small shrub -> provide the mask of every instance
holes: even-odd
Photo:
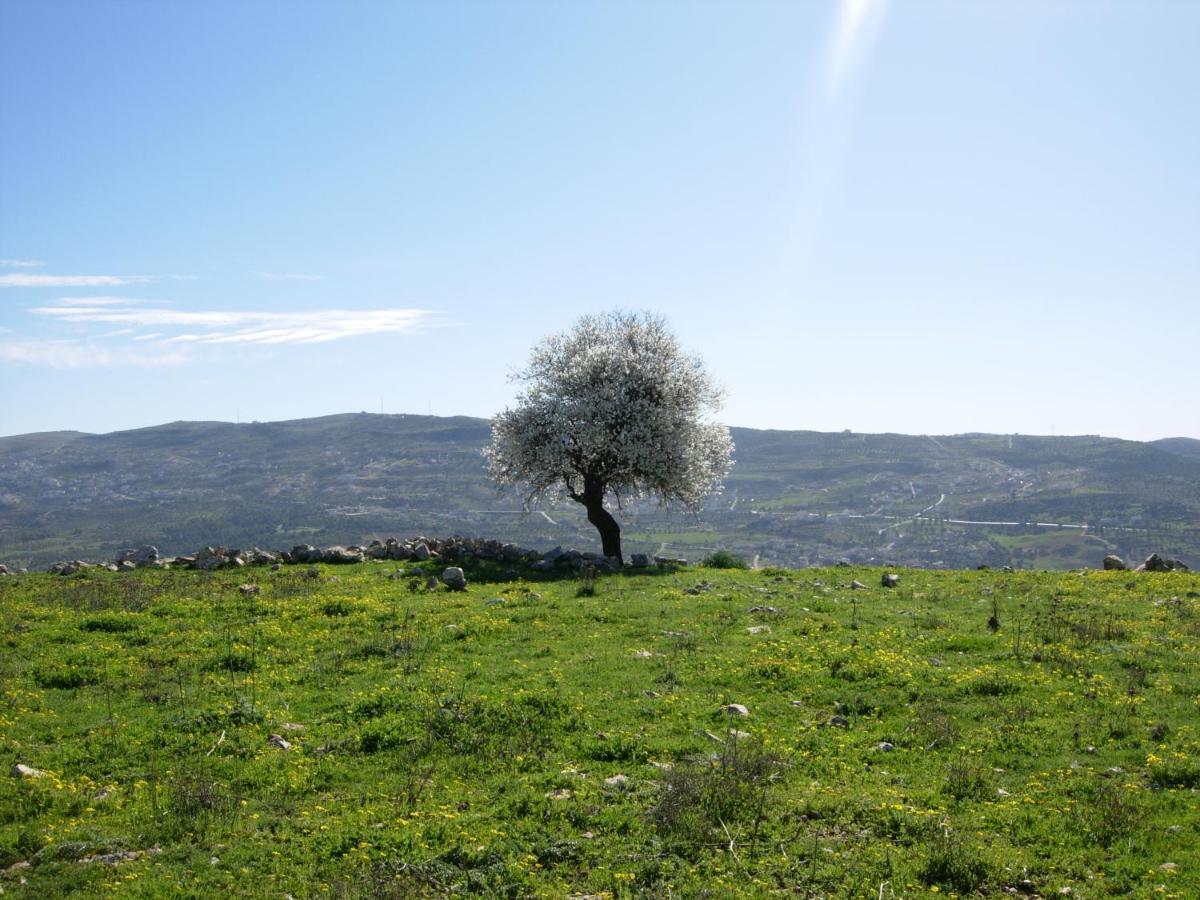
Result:
[[[104,615],[85,620],[81,626],[82,630],[89,632],[114,633],[123,633],[132,631],[137,627],[136,622],[130,619],[112,615]]]
[[[1156,760],[1149,766],[1148,771],[1153,783],[1163,788],[1174,788],[1193,789],[1200,788],[1200,761],[1192,759],[1175,757],[1162,760]]]
[[[701,565],[708,568],[723,569],[749,569],[749,564],[747,560],[724,549],[720,549],[705,557],[701,562]]]
[[[919,871],[919,876],[926,885],[945,887],[962,894],[970,894],[981,890],[991,877],[991,868],[981,856],[976,848],[967,846],[964,841],[948,829],[944,829],[932,842],[928,853]]]
[[[951,714],[941,706],[929,704],[923,704],[917,707],[915,715],[908,728],[928,751],[940,746],[944,747],[951,746],[957,738],[959,730]]]
[[[751,824],[751,834],[743,838],[743,845],[752,846],[759,828],[768,814],[769,789],[781,769],[781,760],[755,743],[728,741],[718,759],[680,764],[666,774],[662,796],[649,813],[649,818],[658,831],[685,853],[699,851],[719,835],[722,844],[728,842],[727,829],[736,824]]]
[[[82,664],[73,665],[59,664],[35,670],[34,679],[38,686],[43,688],[68,690],[98,684],[101,680],[101,674],[95,667]]]
[[[982,800],[988,796],[990,787],[987,771],[981,764],[969,759],[957,759],[949,764],[943,791],[956,800]]]
[[[1104,847],[1110,847],[1136,830],[1140,824],[1143,814],[1131,793],[1122,789],[1119,785],[1106,783],[1085,787],[1079,812],[1085,831],[1094,842]]]

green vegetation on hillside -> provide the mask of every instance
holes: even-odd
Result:
[[[799,566],[833,563],[844,556],[861,563],[957,568],[1012,565],[1019,568],[1096,566],[1108,551],[1138,563],[1153,551],[1200,565],[1200,460],[1187,438],[1146,444],[1104,438],[967,435],[945,437],[768,431],[734,428],[736,463],[721,495],[712,496],[697,516],[636,502],[624,504],[620,516],[626,551],[697,558],[719,547],[775,564]],[[68,432],[0,438],[0,562],[41,568],[63,558],[110,559],[123,547],[153,543],[165,556],[191,553],[208,544],[286,549],[296,543],[351,544],[394,535],[505,535],[507,539],[544,550],[560,544],[599,550],[596,533],[573,502],[525,513],[517,492],[500,493],[486,473],[482,453],[491,430],[488,420],[362,413],[274,423],[182,422],[104,436]],[[1061,532],[1063,540],[1035,547],[1013,546],[1003,538]]]
[[[488,896],[884,896],[1027,894],[1198,896],[1200,890],[1200,690],[1200,578],[1186,574],[901,571],[897,588],[880,588],[880,568],[734,571],[703,568],[558,580],[508,579],[492,567],[470,570],[466,593],[431,590],[418,567],[370,563],[336,568],[25,576],[0,578],[0,887],[12,897],[80,896],[414,897],[460,892]]]

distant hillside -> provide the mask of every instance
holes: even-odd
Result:
[[[275,548],[300,543],[352,543],[395,534],[463,534],[501,537],[536,547],[595,544],[594,533],[572,503],[525,514],[518,494],[498,492],[485,473],[480,452],[490,434],[487,420],[361,413],[275,423],[182,422],[104,435],[59,432],[0,438],[0,561],[35,566],[70,557],[109,557],[123,546],[152,542],[167,554],[190,552],[208,543]],[[947,437],[772,431],[736,428],[736,465],[723,494],[711,499],[700,517],[635,503],[620,515],[628,552],[643,550],[695,558],[721,545],[774,564],[801,565],[847,557],[856,561],[928,566],[1012,565],[1057,568],[1097,564],[1107,551],[1136,558],[1157,550],[1200,564],[1200,441],[1173,439],[1150,444],[1095,437],[1033,437],[972,434]]]
[[[1180,437],[1164,439],[1152,442],[1153,445],[1168,452],[1194,459],[1200,459],[1200,440]]]

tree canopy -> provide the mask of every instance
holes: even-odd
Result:
[[[493,421],[492,440],[486,452],[491,473],[499,482],[524,485],[530,503],[552,493],[583,504],[602,539],[604,555],[621,559],[620,528],[604,504],[610,498],[618,503],[645,496],[697,510],[706,495],[720,490],[722,479],[731,466],[733,445],[727,428],[706,418],[720,407],[722,394],[697,357],[685,353],[660,317],[648,313],[615,312],[581,318],[570,331],[548,337],[534,349],[528,367],[514,377],[524,386],[515,406],[500,413]]]

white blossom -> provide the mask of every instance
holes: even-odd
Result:
[[[732,464],[733,445],[727,428],[706,418],[719,408],[723,392],[715,385],[697,357],[685,353],[659,317],[646,313],[615,312],[582,318],[570,332],[550,336],[534,349],[528,367],[514,378],[524,385],[515,406],[500,413],[493,421],[491,444],[485,451],[491,473],[499,482],[524,485],[529,503],[548,495],[561,495],[582,502],[586,487],[601,486],[601,495],[623,500],[647,496],[697,509],[707,494],[721,491],[721,481]]]

